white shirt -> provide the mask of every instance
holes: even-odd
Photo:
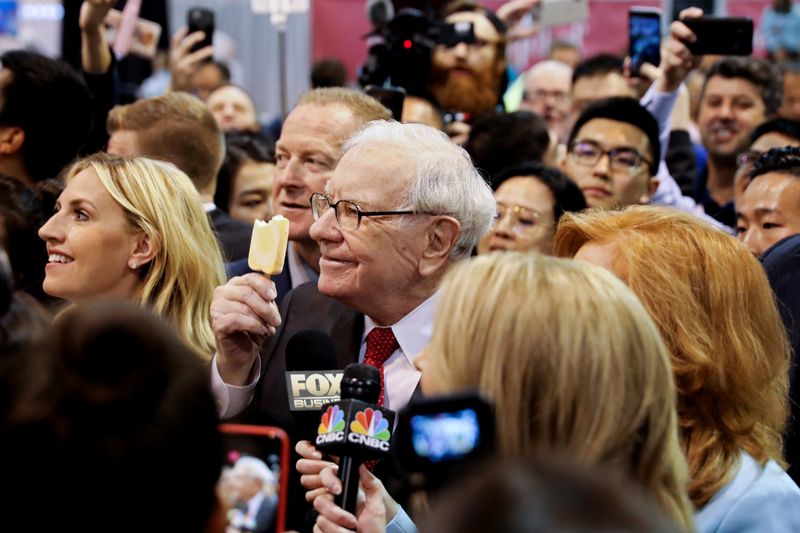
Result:
[[[438,291],[391,327],[399,346],[384,363],[384,407],[397,411],[406,406],[419,382],[421,374],[414,365],[414,360],[422,351],[428,343],[432,335],[433,323],[438,297]],[[371,330],[378,326],[366,315],[359,358],[359,362],[363,362],[366,350],[366,337]]]
[[[421,375],[414,365],[414,360],[428,343],[432,335],[433,323],[438,297],[438,291],[391,327],[400,347],[384,362],[384,407],[397,411],[405,407],[417,386]],[[217,402],[220,418],[228,418],[239,414],[251,401],[257,384],[260,379],[261,360],[258,355],[255,363],[257,374],[251,383],[243,386],[237,386],[224,383],[217,368],[215,356],[211,365],[211,388]],[[366,348],[366,335],[376,326],[373,320],[365,315],[365,324],[359,356],[359,362],[363,361]]]
[[[202,205],[204,212],[208,214],[209,213],[217,209],[217,207],[214,202],[204,202]]]
[[[313,270],[300,256],[292,242],[288,243],[287,261],[291,282],[291,288],[293,289],[303,284],[310,282],[318,282],[318,275]]]

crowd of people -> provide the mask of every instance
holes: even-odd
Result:
[[[177,31],[170,49],[170,82],[163,93],[123,104],[119,98],[117,60],[101,28],[112,0],[84,0],[80,11],[81,68],[29,51],[7,51],[0,58],[0,445],[6,525],[22,528],[74,527],[81,530],[296,531],[617,531],[800,532],[800,107],[800,68],[790,31],[766,36],[769,60],[751,56],[694,56],[688,20],[704,15],[697,7],[684,10],[663,37],[660,64],[633,69],[628,59],[609,53],[583,58],[575,45],[556,42],[549,57],[516,74],[506,62],[506,47],[536,0],[510,0],[495,12],[470,0],[456,0],[430,16],[444,24],[469,25],[468,36],[432,46],[425,78],[407,86],[401,113],[347,83],[346,73],[334,59],[316,64],[309,88],[287,115],[265,125],[247,89],[236,84],[198,32]],[[398,412],[423,399],[477,393],[492,406],[496,436],[491,457],[423,494],[412,494],[399,460],[362,465],[356,509],[342,509],[338,459],[319,451],[307,426],[290,407],[286,371],[297,367],[292,340],[310,330],[329,337],[338,369],[360,362],[380,370],[379,406]],[[218,423],[225,421],[280,428],[292,442],[291,472],[271,470],[272,460],[244,455],[226,467]],[[254,221],[274,215],[289,219],[289,238],[283,271],[270,277],[250,269],[248,255]],[[790,28],[798,6],[777,0],[766,9],[761,28]]]

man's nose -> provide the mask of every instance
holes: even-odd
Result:
[[[596,162],[593,167],[593,170],[596,175],[609,176],[611,171],[611,160],[609,154],[601,154]]]
[[[333,208],[328,207],[319,213],[319,218],[312,223],[309,230],[309,235],[315,242],[328,241],[335,241],[340,239],[341,235],[337,221],[336,222],[335,212]]]
[[[747,248],[754,256],[759,257],[763,253],[764,249],[763,244],[762,246],[760,235],[753,228],[749,228],[744,234],[742,240],[743,243]]]
[[[450,49],[455,57],[463,60],[467,59],[469,52],[469,48],[468,43],[460,42]]]

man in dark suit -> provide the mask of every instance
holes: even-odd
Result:
[[[250,274],[235,278],[216,291],[210,312],[219,350],[212,365],[212,384],[223,417],[238,414],[256,396],[252,409],[258,422],[282,426],[294,437],[297,429],[289,411],[285,387],[286,345],[296,332],[311,329],[328,333],[334,341],[341,366],[357,360],[378,367],[383,375],[381,401],[385,407],[398,411],[409,401],[421,376],[413,361],[430,339],[439,281],[455,261],[468,257],[492,220],[496,206],[490,189],[472,165],[468,155],[444,134],[426,126],[380,121],[370,123],[345,144],[342,157],[321,194],[314,194],[310,236],[318,246],[320,273],[318,285],[304,285],[288,294],[278,312],[275,285],[262,275]]]
[[[108,153],[120,155],[152,157],[170,162],[187,174],[199,192],[206,212],[218,239],[226,261],[233,261],[247,257],[252,226],[233,219],[215,205],[213,199],[216,188],[217,175],[224,158],[224,144],[222,134],[210,112],[202,101],[187,93],[173,92],[160,97],[141,100],[128,105],[116,106],[109,114],[107,128],[110,135]]]

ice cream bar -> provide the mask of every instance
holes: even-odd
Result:
[[[288,242],[289,228],[289,220],[281,215],[275,215],[268,223],[261,220],[255,220],[248,257],[248,264],[251,269],[270,275],[282,272]]]

